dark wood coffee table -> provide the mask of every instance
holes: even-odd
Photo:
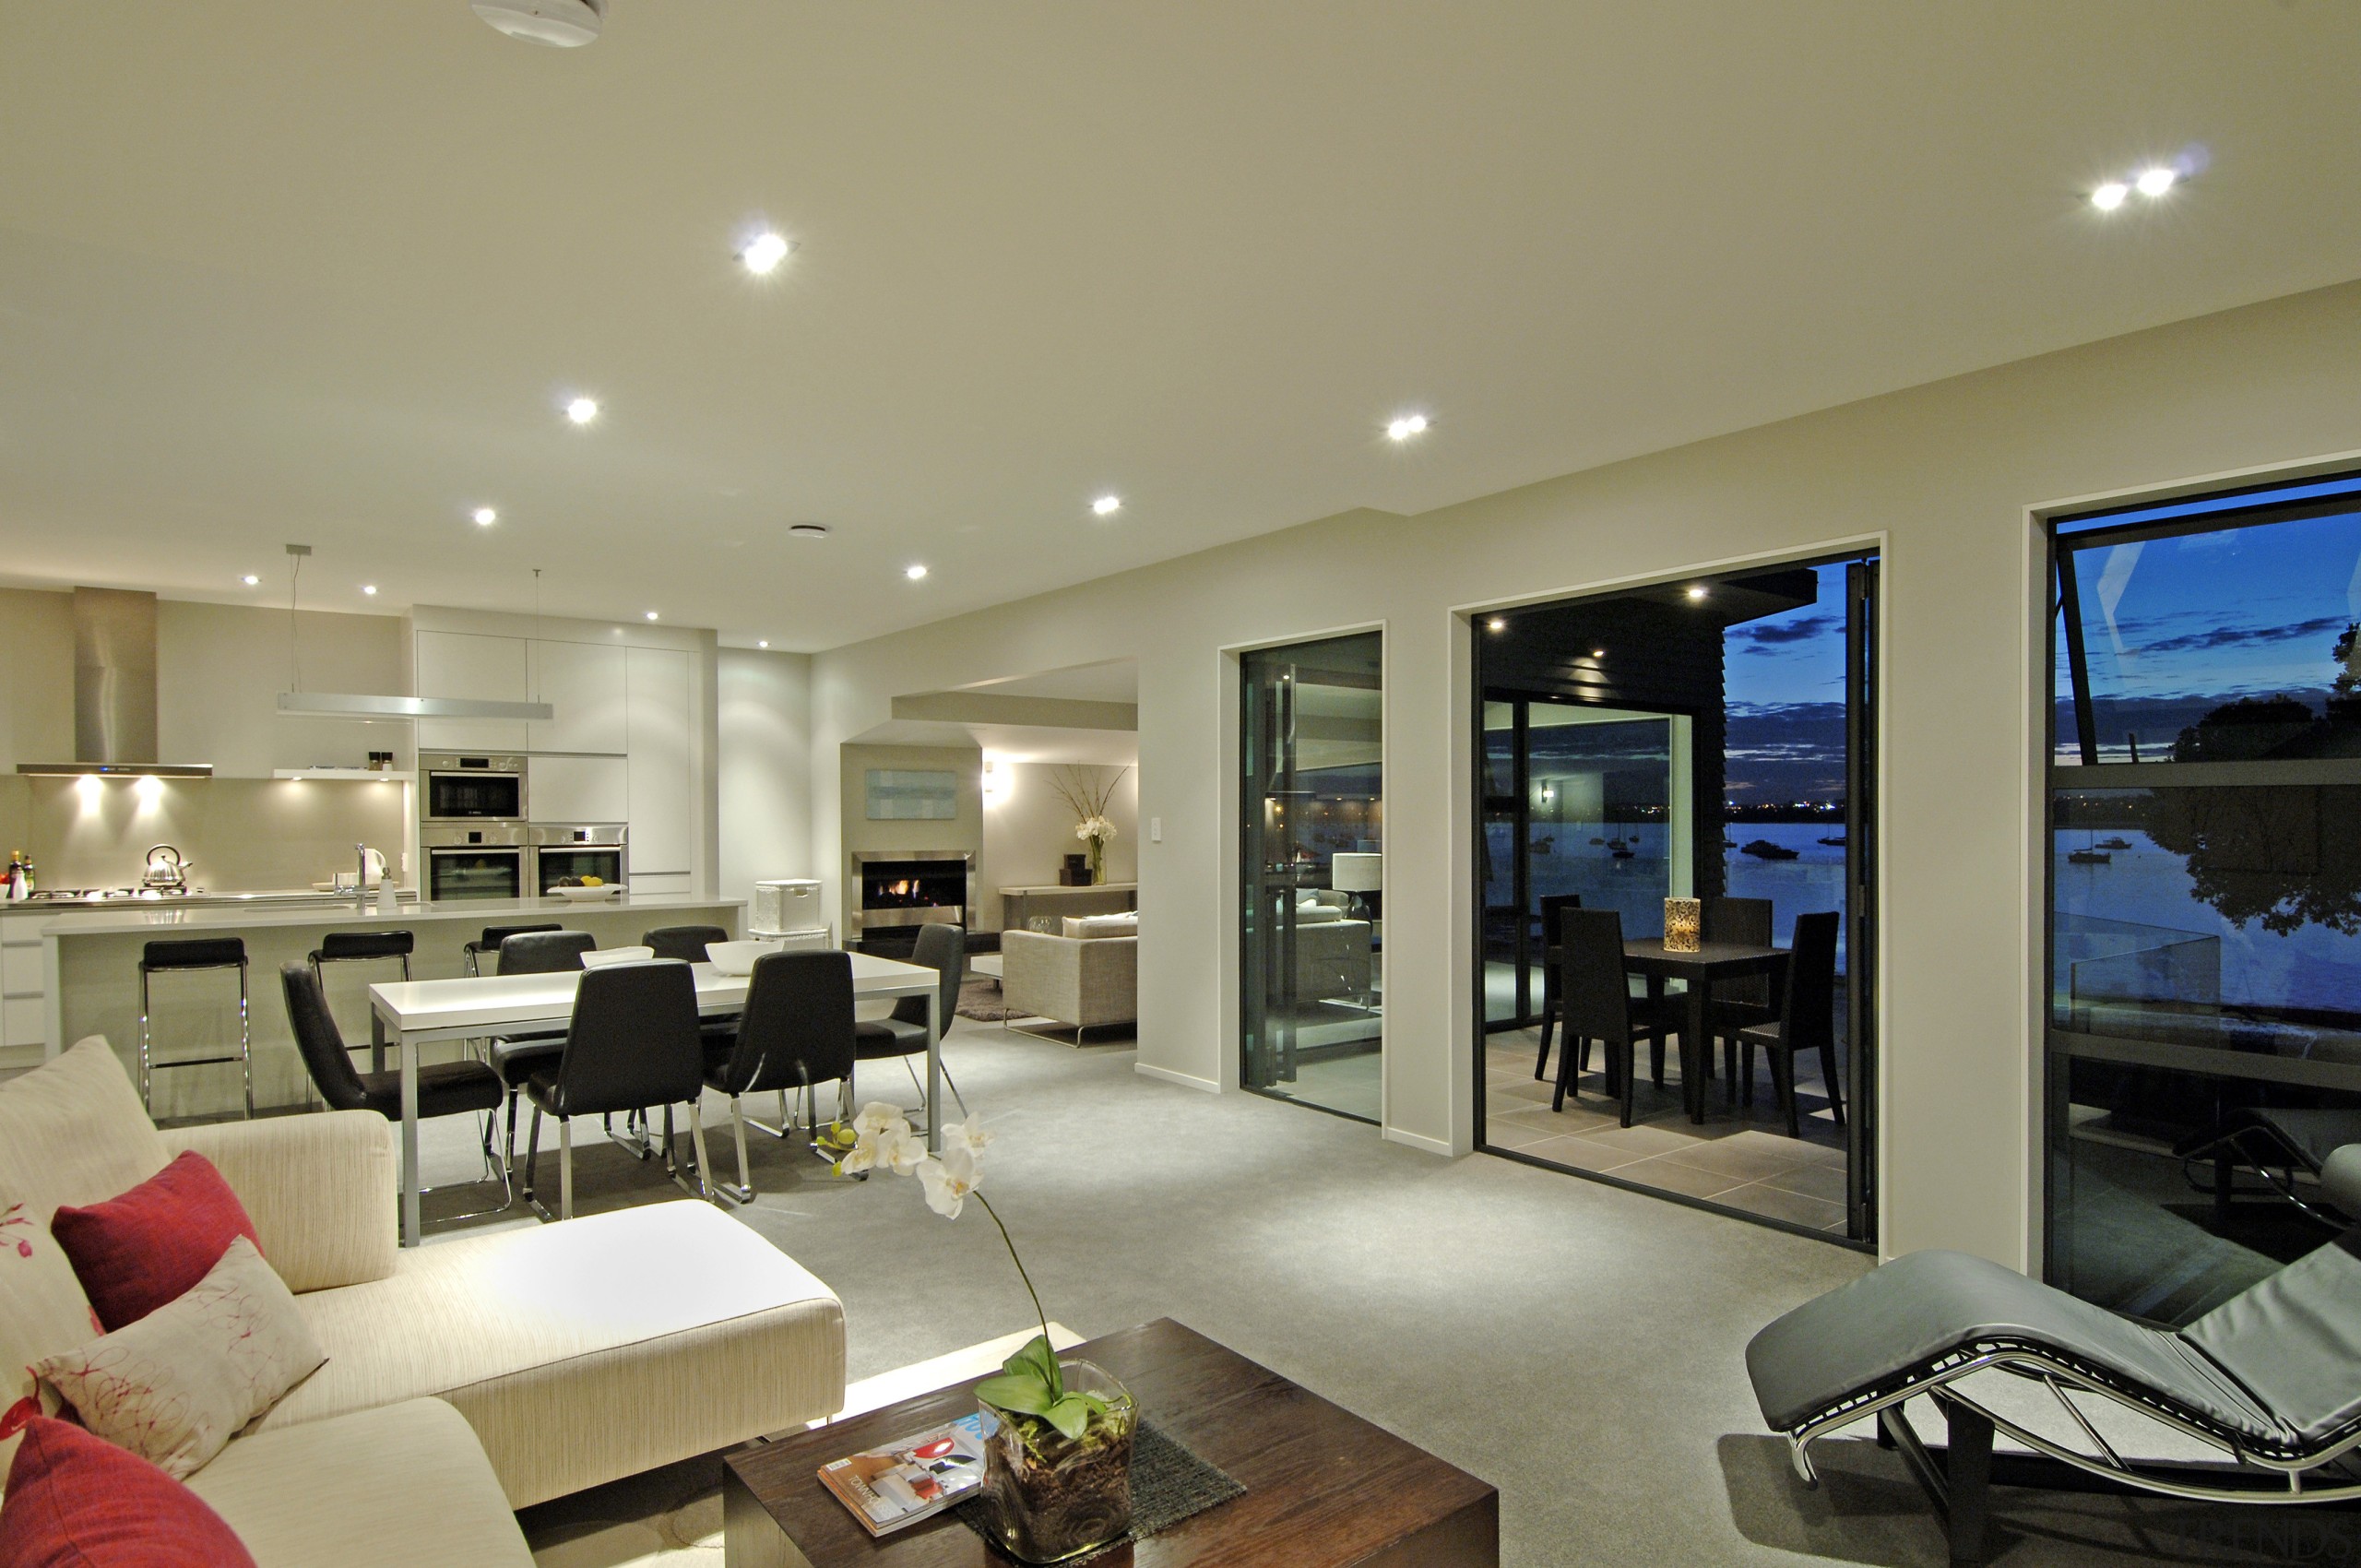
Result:
[[[1244,1485],[1245,1495],[1200,1514],[1157,1536],[1097,1559],[1094,1568],[1160,1568],[1196,1563],[1451,1568],[1498,1563],[1498,1497],[1493,1487],[1167,1318],[1085,1343],[1067,1352],[1103,1365],[1132,1388],[1145,1418]],[[822,1568],[856,1564],[910,1568],[976,1568],[1006,1562],[963,1523],[946,1514],[875,1540],[815,1479],[821,1465],[974,1410],[971,1381],[786,1440],[741,1449],[725,1459],[726,1562],[730,1568]]]

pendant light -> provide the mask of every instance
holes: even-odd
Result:
[[[362,694],[305,692],[301,688],[297,605],[302,564],[313,552],[310,545],[289,543],[285,548],[291,561],[290,635],[291,688],[279,694],[278,710],[281,715],[371,719],[475,719],[547,721],[554,718],[552,707],[548,703]]]

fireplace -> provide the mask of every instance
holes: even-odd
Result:
[[[857,907],[849,911],[848,934],[859,950],[892,956],[906,956],[915,947],[918,929],[929,923],[968,924],[974,899],[972,854],[962,851],[857,851],[851,856]]]

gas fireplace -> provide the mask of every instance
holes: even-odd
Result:
[[[907,955],[915,945],[918,928],[930,923],[972,924],[974,856],[963,851],[855,851],[851,857],[859,907],[849,912],[849,934],[860,950],[889,956]]]

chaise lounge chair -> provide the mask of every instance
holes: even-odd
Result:
[[[1809,1446],[1836,1429],[1875,1416],[1880,1443],[1899,1449],[1948,1522],[1953,1561],[1980,1562],[1990,1484],[2095,1491],[2092,1479],[2179,1498],[2252,1503],[2329,1503],[2361,1498],[2361,1467],[2351,1456],[2361,1441],[2361,1228],[2355,1228],[2176,1332],[2148,1328],[1981,1258],[1940,1250],[1910,1253],[1790,1312],[1760,1332],[1747,1348],[1748,1370],[1766,1423],[1789,1437],[1793,1464],[1808,1485],[1817,1485]],[[2223,1460],[2192,1464],[2127,1458],[2103,1436],[2075,1396],[2108,1400],[2223,1454]],[[2028,1430],[1960,1389],[1960,1379],[1991,1369],[2047,1384],[2088,1451]],[[2361,1145],[2335,1152],[2321,1170],[2323,1194],[2343,1211],[2361,1213]],[[1900,1411],[1906,1400],[1924,1394],[1948,1419],[1948,1448],[1929,1450]],[[1995,1430],[2034,1452],[1994,1456]]]

